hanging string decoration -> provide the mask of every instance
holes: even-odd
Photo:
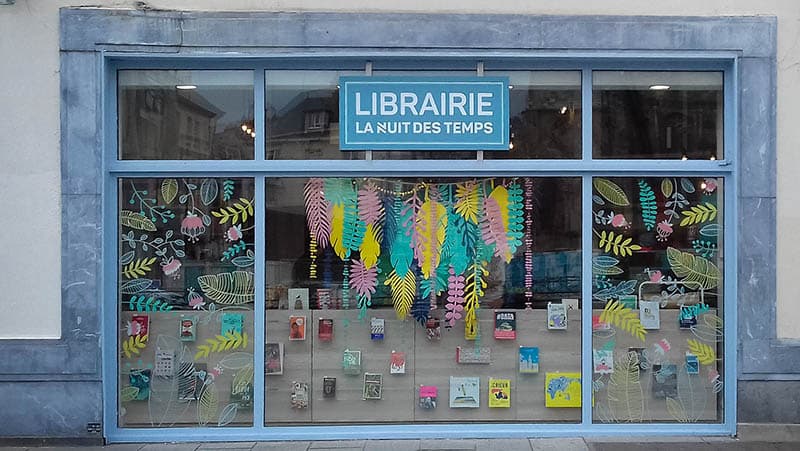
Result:
[[[524,267],[525,271],[524,282],[526,302],[532,302],[533,294],[533,180],[527,177],[524,182],[524,208],[525,212],[524,243],[525,248],[524,255]]]
[[[310,178],[304,186],[304,193],[306,213],[306,219],[310,236],[310,256],[311,260],[310,271],[310,279],[316,279],[316,266],[317,252],[324,249],[328,244],[329,238],[331,235],[331,206],[325,198],[324,188],[325,183],[323,179],[319,178]]]

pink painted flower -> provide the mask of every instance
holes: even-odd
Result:
[[[205,304],[205,300],[204,300],[203,296],[195,292],[193,288],[189,288],[189,292],[187,296],[188,303],[190,307],[194,309],[198,309],[202,308]]]
[[[622,214],[616,214],[611,220],[611,225],[618,228],[628,228],[631,226],[630,225],[626,219]]]
[[[182,265],[181,261],[173,257],[168,258],[170,259],[162,259],[161,266],[163,271],[165,275],[169,276],[173,276],[174,280],[180,278],[180,274],[179,271]]]
[[[226,241],[233,242],[240,240],[243,236],[241,229],[241,224],[236,226],[231,226],[226,232]]]
[[[660,282],[663,278],[663,276],[660,270],[656,270],[649,273],[649,278],[651,282]]]
[[[201,218],[197,216],[194,212],[188,212],[186,217],[181,221],[181,233],[189,237],[188,240],[191,242],[198,242],[198,237],[204,233],[206,228]]]
[[[657,224],[657,237],[658,241],[666,241],[669,236],[673,233],[673,226],[665,220]]]
[[[717,187],[717,183],[715,179],[711,178],[707,178],[702,182],[701,186],[705,194],[709,194],[713,193],[716,189]]]

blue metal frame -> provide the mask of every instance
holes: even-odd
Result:
[[[256,227],[263,232],[265,224],[265,178],[320,175],[333,176],[488,176],[497,175],[544,176],[573,176],[582,178],[582,212],[591,211],[592,176],[649,176],[667,174],[678,176],[714,176],[724,178],[724,222],[726,228],[724,274],[724,411],[721,423],[683,424],[592,424],[591,385],[592,373],[591,308],[582,308],[582,386],[583,404],[581,422],[568,424],[544,423],[499,423],[315,426],[269,426],[264,424],[264,377],[254,378],[254,425],[250,427],[204,428],[120,428],[117,423],[118,386],[116,276],[114,264],[103,264],[103,369],[105,435],[112,442],[183,440],[199,441],[391,438],[463,438],[554,437],[602,435],[734,435],[736,431],[737,318],[738,118],[738,54],[734,52],[547,52],[535,55],[521,51],[477,52],[472,51],[366,52],[361,55],[328,48],[325,55],[289,52],[260,57],[224,58],[145,54],[104,54],[102,67],[103,143],[103,262],[117,262],[117,204],[118,177],[201,176],[211,177],[235,175],[255,178]],[[265,161],[264,156],[264,70],[269,69],[362,69],[369,60],[376,71],[388,68],[410,68],[429,69],[428,64],[449,69],[485,62],[486,70],[576,70],[582,73],[582,158],[574,160],[429,160],[420,168],[417,161]],[[117,161],[116,71],[120,69],[246,69],[254,71],[255,115],[256,132],[254,161]],[[719,161],[611,160],[592,160],[591,123],[592,70],[693,70],[722,71],[724,75],[724,159]],[[582,300],[591,307],[591,285],[592,215],[582,214]],[[263,367],[264,327],[264,290],[257,288],[255,311],[255,368]],[[265,259],[256,259],[255,272],[256,287],[265,286]],[[265,256],[264,233],[256,233],[255,254]]]

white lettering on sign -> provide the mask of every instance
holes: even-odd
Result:
[[[439,116],[493,116],[494,94],[489,92],[470,93],[456,92],[441,93],[438,99],[430,92],[425,92],[421,102],[418,94],[411,92],[373,92],[365,104],[360,92],[355,92],[355,116],[422,116],[428,114]]]

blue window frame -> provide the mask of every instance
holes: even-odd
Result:
[[[735,433],[736,389],[737,199],[737,56],[732,53],[687,53],[674,58],[646,52],[633,52],[621,57],[613,52],[545,57],[487,52],[456,58],[443,53],[416,58],[396,57],[388,53],[362,58],[357,55],[315,55],[312,59],[304,55],[257,59],[189,58],[107,55],[104,61],[104,234],[104,262],[117,262],[117,204],[120,177],[252,177],[255,181],[255,228],[263,231],[265,224],[265,181],[267,177],[318,176],[383,177],[418,176],[574,176],[582,178],[582,299],[592,299],[592,216],[592,177],[643,177],[647,176],[716,177],[725,180],[724,217],[727,237],[723,245],[726,258],[723,277],[725,294],[724,331],[724,415],[718,424],[601,424],[593,422],[592,403],[584,402],[580,424],[444,424],[313,426],[269,426],[264,423],[264,379],[255,376],[253,427],[173,429],[140,428],[132,429],[117,426],[118,350],[115,340],[104,340],[105,421],[108,438],[115,441],[169,440],[338,439],[375,437],[408,438],[442,437],[449,438],[538,436],[679,434],[718,435]],[[117,71],[125,69],[232,69],[253,71],[254,122],[256,131],[264,130],[264,71],[280,69],[329,69],[371,72],[390,69],[423,70],[437,69],[466,70],[473,68],[478,76],[485,70],[575,70],[582,74],[582,159],[570,160],[484,160],[480,151],[475,160],[427,160],[423,167],[410,160],[372,160],[369,152],[364,160],[332,161],[270,161],[265,159],[265,134],[256,132],[254,160],[126,161],[117,159]],[[722,71],[724,82],[724,160],[631,160],[593,159],[592,154],[592,73],[608,70],[667,71]],[[265,245],[263,234],[255,233],[255,293],[254,368],[264,368],[264,323],[257,320],[265,316]],[[116,266],[104,265],[104,336],[117,338]],[[592,380],[592,328],[582,327],[582,380]],[[592,324],[592,309],[582,309],[582,325]],[[582,384],[582,399],[592,399],[592,384]]]

